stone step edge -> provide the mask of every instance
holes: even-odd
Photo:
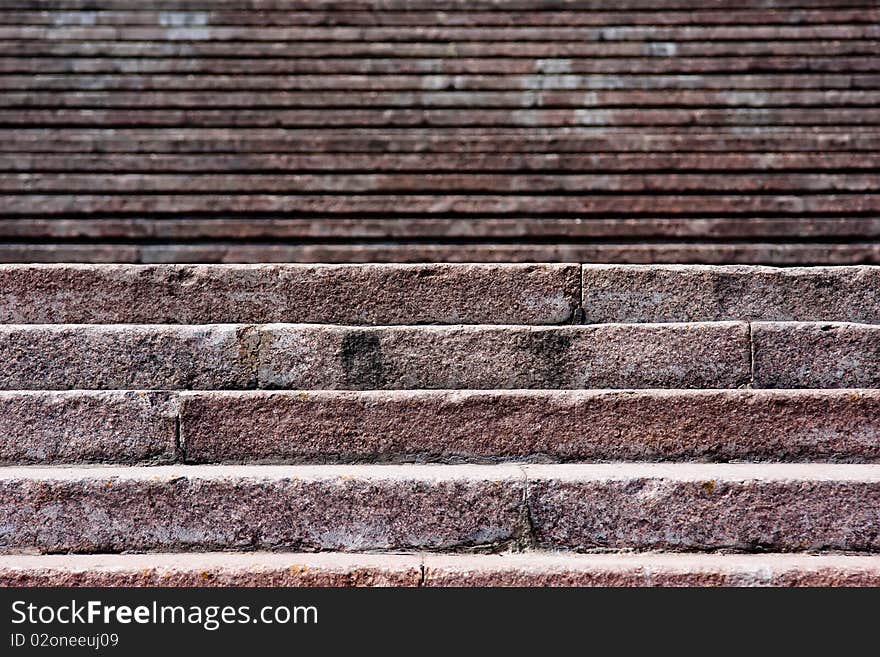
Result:
[[[765,552],[880,553],[880,542],[874,530],[880,495],[880,465],[778,464],[618,463],[604,464],[522,465],[189,466],[52,468],[0,467],[0,544],[5,552],[61,553],[242,550],[344,551],[348,552],[413,550],[454,551],[493,551],[520,546],[581,551],[637,549],[642,550]]]
[[[111,587],[146,586],[306,586],[333,587],[364,586],[426,587],[439,586],[880,586],[880,556],[784,554],[710,554],[620,553],[586,554],[559,552],[442,555],[426,553],[379,554],[359,553],[213,553],[102,554],[84,555],[7,555],[0,559],[0,586],[88,586]]]
[[[0,391],[0,465],[36,465],[100,463],[152,464],[173,463],[295,463],[396,462],[603,461],[711,460],[880,462],[880,389],[853,389],[553,390],[207,391]]]
[[[551,326],[474,325],[364,327],[305,324],[228,325],[0,325],[0,358],[8,365],[0,371],[0,389],[108,389],[129,388],[248,389],[543,388],[880,388],[880,325],[833,322],[685,322]],[[644,367],[649,354],[652,367]]]

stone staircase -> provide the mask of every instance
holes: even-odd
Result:
[[[816,585],[880,583],[880,268],[545,265],[59,265],[0,266],[0,583],[11,585]]]

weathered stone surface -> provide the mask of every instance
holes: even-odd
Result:
[[[178,415],[177,396],[171,393],[135,391],[65,392],[54,391],[36,392],[0,392],[0,464],[29,464],[100,462],[167,462],[176,458],[176,424]]]
[[[880,388],[880,326],[849,323],[759,323],[752,324],[752,336],[754,343],[754,387],[775,388]]]
[[[184,324],[295,322],[363,324],[474,323],[555,324],[567,321],[579,303],[579,267],[575,265],[420,265],[303,266],[297,265],[203,266],[171,265],[145,266],[0,265],[0,321],[8,323],[160,323]]]
[[[0,566],[0,586],[298,586],[638,586],[877,586],[880,582],[880,558],[874,556],[763,554],[591,554],[534,552],[530,553],[481,554],[404,554],[392,555],[337,553],[199,553],[96,555],[5,555]]]
[[[510,460],[699,460],[714,461],[752,459],[776,461],[880,461],[880,390],[709,390],[445,391],[393,391],[364,391],[202,392],[181,394],[181,440],[188,462],[300,462]]]
[[[660,322],[748,320],[781,321],[842,321],[880,323],[880,267],[839,267],[779,268],[735,266],[616,266],[586,265],[583,269],[583,306],[587,322]]]
[[[262,328],[259,375],[260,387],[304,389],[476,388],[733,388],[748,383],[749,349],[746,323],[710,323],[702,324],[622,325],[543,327],[488,326],[356,328],[335,326],[271,325]]]
[[[728,586],[745,587],[768,586],[878,586],[880,582],[880,557],[870,556],[763,554],[748,555],[742,554],[577,554],[562,552],[486,555],[425,555],[425,586]]]
[[[781,464],[629,464],[524,466],[529,480],[528,507],[537,545],[545,548],[582,550],[627,548],[687,551],[721,550],[750,551],[877,551],[880,547],[877,527],[880,522],[880,467],[872,465]]]
[[[4,556],[0,565],[0,586],[133,587],[137,586],[164,587],[174,586],[191,587],[221,586],[230,587],[325,587],[380,586],[409,587],[418,586],[421,578],[421,559],[414,555],[351,554],[334,553],[179,553],[167,554]]]
[[[249,550],[354,551],[413,549],[448,549],[506,544],[522,534],[520,515],[525,483],[520,469],[512,466],[363,466],[283,467],[162,466],[146,468],[0,468],[0,551],[75,552]]]
[[[223,221],[196,217],[130,218],[85,218],[57,220],[46,218],[0,219],[0,237],[49,240],[56,239],[115,240],[149,239],[170,242],[181,240],[380,240],[394,253],[408,240],[435,240],[434,244],[411,243],[414,252],[436,246],[439,240],[481,240],[484,254],[490,254],[495,240],[519,240],[521,249],[527,244],[536,254],[542,248],[550,254],[568,240],[619,238],[623,236],[672,240],[681,239],[800,239],[804,237],[864,240],[880,237],[880,217],[745,217],[672,217],[563,219],[483,218],[353,218],[231,218]],[[113,168],[113,161],[128,169],[138,164],[160,168],[164,157],[122,156],[121,161],[104,156],[84,156],[88,166]],[[192,167],[205,169],[224,161],[224,156],[194,155],[181,158]],[[44,168],[47,161],[57,160],[59,166],[78,157],[70,154],[55,156],[40,153],[29,156]],[[227,166],[266,166],[262,157],[235,155]],[[309,162],[314,159],[340,164],[359,160],[356,154],[345,154],[343,158],[317,155],[298,158]],[[0,170],[4,166],[26,168],[23,154],[4,155],[0,151]],[[604,154],[600,167],[628,161],[625,154]],[[599,253],[600,244],[568,245],[584,255]],[[513,168],[520,159],[515,154],[490,156]],[[730,161],[713,154],[699,156],[699,165]],[[417,163],[431,156],[422,154],[397,156]],[[168,166],[180,167],[181,156],[164,156]],[[559,246],[534,244],[532,240],[558,240]],[[565,158],[558,155],[542,156],[549,165]],[[455,245],[462,253],[475,253],[473,245]],[[835,156],[841,163],[852,163],[852,153]],[[795,155],[831,158],[829,154],[803,153]],[[675,156],[654,159],[654,163],[675,161]],[[750,155],[751,161],[765,161],[766,155]],[[441,162],[448,161],[452,154],[434,156]],[[646,245],[632,244],[630,248],[647,250]],[[880,168],[880,156],[869,164]],[[380,157],[360,154],[367,161]],[[791,244],[777,246],[785,253]],[[287,252],[295,252],[297,247],[288,245]],[[720,245],[729,254],[731,245]],[[748,247],[753,251],[759,246],[751,243]],[[697,253],[706,245],[695,245]],[[483,161],[488,156],[474,156]],[[762,246],[769,253],[771,245]]]
[[[241,388],[254,387],[257,339],[256,331],[243,326],[225,325],[182,326],[136,325],[91,326],[87,325],[1,325],[0,330],[0,389],[46,389]]]

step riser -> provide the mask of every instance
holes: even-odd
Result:
[[[559,324],[568,321],[580,301],[580,270],[578,265],[506,265],[248,266],[244,267],[188,266],[134,266],[81,267],[59,266],[0,266],[0,322],[16,324],[53,323],[138,323],[165,324],[256,323],[284,322],[362,324]]]
[[[880,386],[880,327],[860,324],[718,323],[699,324],[601,325],[538,328],[509,326],[364,328],[308,325],[114,326],[0,326],[0,355],[6,366],[0,377],[0,389],[138,389],[142,388],[239,389],[258,388],[317,389],[706,388],[870,388]]]
[[[700,233],[696,242],[674,239],[648,244],[629,243],[629,228],[619,242],[579,244],[563,239],[550,244],[528,242],[516,244],[490,242],[481,244],[450,243],[440,236],[435,243],[407,242],[341,244],[333,242],[302,244],[231,241],[224,237],[214,237],[212,242],[191,243],[175,241],[156,244],[133,244],[124,237],[108,242],[88,240],[70,242],[7,243],[0,246],[0,263],[235,263],[417,263],[432,262],[455,263],[524,263],[573,262],[649,264],[760,265],[880,265],[880,245],[860,234],[853,243],[785,241],[781,243],[767,238],[753,244],[736,241],[709,241]],[[59,219],[49,219],[53,231],[62,229]],[[184,216],[188,226],[191,213],[183,212],[174,222]],[[161,219],[160,233],[169,225]],[[1,220],[5,226],[17,219]],[[153,224],[147,224],[149,232],[154,232]],[[215,230],[222,225],[213,219]],[[32,241],[36,238],[26,235],[24,239]]]
[[[554,244],[527,243],[515,245],[491,242],[483,244],[383,242],[379,244],[277,244],[230,242],[222,238],[208,243],[165,242],[160,244],[141,244],[106,242],[14,243],[0,245],[0,262],[5,263],[239,263],[414,263],[434,262],[455,263],[536,263],[581,261],[595,263],[740,265],[880,265],[880,244],[870,241],[842,244],[835,242],[778,242],[767,240],[755,243],[703,241],[702,234],[697,242],[671,240],[648,244],[618,243],[574,244],[564,239]]]
[[[876,530],[880,504],[880,477],[873,466],[721,466],[628,464],[617,466],[386,466],[239,468],[168,468],[72,470],[5,470],[0,491],[0,544],[5,551],[90,552],[186,550],[331,550],[352,551],[418,549],[455,550],[529,544],[546,549],[655,549],[681,551],[879,551],[880,543]]]
[[[831,391],[606,392],[596,391],[513,393],[491,392],[336,393],[326,392],[258,393],[184,393],[181,398],[181,443],[188,462],[261,462],[408,461],[577,460],[714,460],[847,461],[872,462],[880,460],[880,391]]]
[[[509,460],[570,461],[734,460],[880,462],[880,390],[804,391],[651,391],[521,391],[453,392],[445,391],[337,392],[327,391],[179,393],[130,391],[0,392],[0,464],[100,463],[305,463],[388,462],[488,462]]]
[[[179,403],[176,393],[133,391],[92,391],[88,392],[0,392],[0,464],[34,464],[108,462],[127,463],[170,463],[178,459],[177,426],[179,418]]]

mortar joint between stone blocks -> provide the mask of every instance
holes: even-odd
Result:
[[[747,325],[747,333],[749,345],[749,374],[747,386],[749,388],[754,388],[755,372],[755,348],[753,332],[753,324],[750,320]]]

